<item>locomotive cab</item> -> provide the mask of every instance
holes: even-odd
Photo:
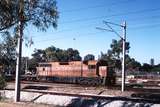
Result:
[[[102,79],[103,77],[103,83],[101,84],[106,85],[110,86],[108,85],[114,85],[116,80],[116,76],[114,67],[112,66],[108,66],[108,62],[103,60],[99,60],[97,63],[97,67],[96,71],[97,75],[101,77]]]

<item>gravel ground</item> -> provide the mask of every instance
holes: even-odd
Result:
[[[160,104],[147,103],[137,102],[137,103],[130,101],[122,101],[118,100],[114,101],[102,99],[87,98],[83,98],[67,96],[63,96],[44,94],[37,93],[21,92],[21,101],[26,101],[35,103],[40,104],[40,103],[52,105],[54,107],[55,105],[58,106],[78,107],[160,107]],[[50,91],[67,93],[74,94],[90,94],[97,95],[114,96],[119,97],[117,96],[130,97],[136,92],[132,91],[126,91],[122,93],[120,90],[113,89],[109,89],[105,87],[92,87],[80,86],[71,84],[67,84],[45,83],[24,83],[22,84],[21,85],[21,89],[30,90],[31,90],[32,87],[32,90],[46,91],[48,90]],[[9,91],[6,90],[1,92],[1,94],[7,98],[14,100],[14,91]],[[14,83],[8,83],[6,88],[10,89],[14,89]]]
[[[105,87],[98,87],[100,86],[95,87],[89,86],[91,87],[87,86],[83,86],[71,84],[64,84],[48,83],[26,83],[24,84],[25,83],[21,84],[21,89],[27,89],[31,90],[29,89],[36,90],[43,90],[41,91],[46,90],[60,92],[64,92],[68,93],[79,94],[87,93],[88,94],[103,95],[119,96],[125,96],[129,97],[135,92],[131,91],[126,91],[122,93],[120,90],[110,89],[109,89]],[[14,89],[14,83],[7,83],[7,87],[5,88],[10,89]],[[37,86],[40,88],[33,89]],[[33,87],[34,85],[35,87]]]
[[[4,101],[6,102],[0,102],[0,107],[57,107],[53,105],[50,105],[40,104],[30,103],[22,102],[18,103],[15,103],[11,101],[6,101],[8,102]]]
[[[160,104],[146,103],[138,102],[126,101],[122,101],[118,100],[116,101],[101,99],[85,98],[75,97],[63,96],[53,95],[45,94],[26,92],[21,92],[21,101],[25,101],[40,104],[48,104],[54,107],[55,106],[60,106],[64,107],[68,106],[69,107],[160,107]],[[1,91],[1,95],[5,96],[5,97],[13,100],[14,96],[14,91],[10,91],[4,90],[6,91]],[[23,105],[22,103],[22,107],[25,107]],[[19,105],[16,107],[20,107]],[[48,107],[48,105],[45,106]]]

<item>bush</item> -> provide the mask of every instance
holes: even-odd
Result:
[[[6,82],[3,76],[0,76],[0,89],[4,89],[6,85]]]

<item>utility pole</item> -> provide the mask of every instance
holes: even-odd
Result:
[[[22,44],[23,30],[23,26],[24,28],[23,23],[23,12],[24,8],[23,10],[24,5],[24,1],[22,0],[18,0],[17,5],[19,5],[18,18],[19,22],[18,29],[18,37],[19,35],[18,40],[17,55],[16,71],[16,76],[15,80],[16,78],[15,85],[15,102],[19,102],[20,100],[20,77],[21,63],[22,49]]]
[[[126,51],[125,47],[126,41],[126,22],[124,22],[123,25],[123,39],[122,37],[123,41],[123,53],[122,66],[122,85],[121,83],[122,87],[121,85],[121,91],[124,92],[125,88],[125,57]]]
[[[96,27],[96,29],[103,30],[115,33],[116,35],[122,39],[123,43],[122,58],[122,74],[121,87],[121,91],[124,92],[125,90],[125,60],[126,48],[125,50],[126,46],[125,48],[126,40],[126,22],[127,21],[123,22],[123,25],[117,24],[111,22],[103,21],[108,27],[110,29],[107,29]],[[123,28],[123,36],[122,36],[113,29],[110,25],[110,24],[115,26],[119,26],[119,27]]]

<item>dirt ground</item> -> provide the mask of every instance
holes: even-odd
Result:
[[[50,105],[39,104],[31,103],[22,102],[18,103],[10,102],[6,101],[8,102],[2,101],[4,102],[0,102],[0,107],[56,107],[58,106]]]
[[[121,87],[109,87],[111,88],[100,86],[101,87],[97,86],[94,87],[90,86],[84,86],[72,84],[64,84],[52,83],[48,83],[30,82],[25,82],[21,83],[21,89],[24,90],[30,90],[47,91],[60,92],[74,94],[85,94],[102,95],[115,96],[132,97],[150,98],[152,99],[151,97],[159,98],[160,96],[160,87],[140,88],[132,88],[126,87],[126,91],[125,92],[121,92]],[[13,83],[15,82],[8,82],[7,85],[6,89],[14,89],[15,84]]]
[[[24,91],[28,91],[26,90],[33,91],[47,91],[60,93],[79,94],[86,94],[106,96],[118,97],[135,98],[140,98],[144,99],[151,100],[150,102],[154,104],[154,103],[156,104],[160,102],[160,87],[142,87],[144,88],[138,87],[138,86],[134,88],[132,87],[126,87],[126,91],[125,92],[121,92],[121,87],[119,86],[110,87],[98,86],[88,86],[84,85],[66,84],[50,83],[46,83],[40,82],[42,83],[36,82],[22,82],[21,85],[21,89]],[[59,103],[59,99],[63,100],[61,99],[61,98],[53,96],[43,95],[36,95],[34,96],[32,93],[31,96],[25,93],[23,94],[27,96],[23,96],[25,100],[22,101],[27,101],[32,100],[36,98],[36,101],[40,101],[40,103],[45,102],[47,102],[44,104],[50,104],[50,102],[55,105],[61,104],[63,103]],[[16,103],[15,107],[37,107],[33,103],[33,105],[29,103],[30,104],[23,104],[17,105]],[[8,82],[7,85],[6,89],[12,89],[12,92],[13,90],[15,85],[14,82]],[[50,107],[50,106],[43,105],[38,105],[38,107]],[[7,97],[13,96],[14,94],[13,92],[8,94],[9,96]],[[50,99],[55,98],[56,101],[54,101],[54,104]],[[64,100],[63,102],[69,102],[68,100],[66,101],[66,98],[62,99]],[[4,107],[6,106],[1,104],[0,103],[0,107]],[[12,107],[13,107],[11,103],[11,106],[9,105],[5,107]],[[94,100],[90,102],[94,102],[96,103],[98,102]],[[33,99],[30,99],[31,97],[33,95]],[[160,107],[159,105],[156,107]],[[38,97],[34,97],[36,96],[38,96]],[[54,107],[55,106],[51,106],[52,107]],[[49,99],[50,96],[51,98]],[[85,99],[84,102],[86,101]],[[151,101],[153,100],[154,102]],[[70,100],[72,100],[71,98]],[[88,100],[87,101],[88,103]],[[127,103],[128,105],[128,102]],[[14,103],[13,104],[14,106]]]

